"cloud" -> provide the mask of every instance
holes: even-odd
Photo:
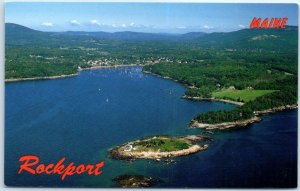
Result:
[[[241,25],[237,25],[241,28],[245,28],[245,26],[240,24]]]
[[[146,26],[138,24],[134,23],[136,22],[130,22],[129,24],[127,23],[119,24],[113,23],[115,24],[109,24],[101,23],[97,20],[95,19],[93,19],[89,21],[88,24],[93,25],[95,25],[108,28],[120,28],[118,29],[127,28],[139,28],[146,27]],[[76,25],[74,21],[73,25]],[[78,21],[77,25],[80,24]]]
[[[132,27],[136,26],[137,25],[133,22],[132,22],[128,25]]]
[[[71,25],[76,26],[80,26],[81,25],[80,22],[79,22],[76,20],[71,20],[70,23]]]
[[[175,28],[179,29],[186,29],[188,27],[184,26],[179,26]]]
[[[98,20],[94,19],[92,20],[90,20],[90,24],[95,25],[101,26],[101,24]]]
[[[41,25],[48,27],[52,27],[53,25],[53,23],[49,22],[43,22]]]
[[[212,26],[204,25],[203,28],[208,29],[212,29],[213,27]]]
[[[123,24],[119,25],[119,27],[126,28],[139,28],[146,27],[144,25],[133,23],[135,22],[132,22],[128,24]]]
[[[127,24],[128,27],[137,28],[143,28],[147,27],[147,26],[140,24],[136,24],[138,23],[131,22],[128,26]]]

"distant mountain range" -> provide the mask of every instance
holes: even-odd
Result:
[[[47,36],[48,35],[61,35],[84,36],[88,36],[106,39],[110,39],[129,40],[131,39],[136,40],[140,39],[141,40],[156,40],[174,38],[182,38],[191,39],[205,35],[207,33],[199,32],[194,32],[183,34],[179,34],[157,33],[152,33],[134,32],[130,31],[116,32],[113,33],[100,31],[98,32],[74,31],[58,32],[45,32],[39,31],[20,25],[12,23],[6,23],[5,25],[6,37],[11,38],[9,37],[20,38],[25,38],[34,35],[40,36],[41,35]]]
[[[70,39],[78,38],[80,39],[91,38],[111,40],[135,41],[159,41],[157,42],[168,41],[184,42],[193,43],[202,46],[208,47],[231,48],[268,48],[276,50],[278,49],[283,50],[287,47],[292,47],[297,49],[298,39],[298,26],[289,26],[285,29],[244,29],[232,32],[217,32],[213,33],[193,32],[184,34],[148,33],[134,32],[128,31],[111,33],[98,31],[100,32],[71,31],[63,32],[43,32],[31,29],[21,25],[10,23],[5,23],[5,35],[7,44],[23,44],[40,43],[45,41],[57,40],[61,38]]]

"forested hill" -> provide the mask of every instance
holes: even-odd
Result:
[[[293,51],[297,51],[298,41],[298,27],[294,26],[289,26],[285,29],[245,29],[237,31],[225,33],[212,33],[192,40],[203,46],[210,47],[227,48],[240,49],[238,48],[247,49],[257,49],[261,48],[271,50],[286,51],[284,50]]]
[[[132,32],[118,32],[114,33],[100,32],[74,32],[70,31],[66,32],[43,32],[35,30],[19,25],[11,23],[5,23],[6,74],[5,78],[23,78],[51,76],[76,73],[78,67],[85,68],[104,65],[135,64],[147,64],[164,62],[173,63],[182,63],[193,64],[199,62],[208,63],[224,61],[238,61],[248,63],[266,63],[271,64],[279,70],[283,70],[292,73],[297,73],[297,59],[298,27],[288,27],[285,29],[263,29],[259,30],[245,29],[237,31],[224,33],[209,33],[195,32],[184,34],[160,34]]]

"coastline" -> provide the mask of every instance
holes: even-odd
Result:
[[[270,109],[259,111],[254,111],[254,114],[255,116],[249,119],[245,120],[229,122],[220,123],[212,124],[201,123],[195,120],[192,120],[189,126],[189,128],[200,128],[208,130],[212,130],[217,129],[222,130],[231,128],[236,127],[244,127],[253,123],[261,121],[261,119],[259,116],[287,110],[292,110],[298,108],[298,105],[296,104],[293,105],[289,105],[276,107]]]
[[[78,76],[80,73],[80,71],[89,70],[97,69],[110,68],[126,67],[135,66],[143,66],[145,65],[131,64],[123,64],[125,65],[120,65],[102,66],[95,66],[88,68],[83,68],[78,70],[77,73],[65,75],[50,76],[44,77],[39,77],[21,78],[17,78],[5,79],[5,82],[16,82],[25,81],[42,80],[47,80],[63,78],[72,77]]]
[[[5,82],[13,82],[26,81],[41,80],[59,79],[60,78],[74,77],[80,74],[78,73],[73,73],[75,74],[64,75],[52,76],[42,77],[38,77],[22,78],[17,78],[5,79]]]
[[[153,73],[148,71],[143,71],[145,70],[141,71],[146,74],[150,74],[157,77],[169,80],[175,81],[176,82],[180,82],[178,80],[171,78],[167,76],[162,76],[158,74]],[[188,86],[188,84],[182,83],[180,83],[186,86]]]
[[[246,103],[235,101],[223,99],[213,98],[214,97],[210,98],[206,98],[196,97],[192,97],[184,95],[185,96],[181,96],[183,97],[181,98],[193,100],[197,100],[202,101],[200,100],[207,101],[216,101],[220,102],[229,103],[240,106],[244,105]]]
[[[87,68],[83,68],[78,71],[89,70],[99,69],[112,68],[126,67],[135,66],[143,66],[145,65],[133,64],[126,64],[122,65],[115,65],[99,66],[94,66]]]
[[[228,103],[240,106],[244,105],[246,103],[235,101],[223,99],[213,98],[206,98],[196,97],[192,97],[184,95],[181,97],[184,99],[196,100],[201,101],[201,100],[206,101],[217,101],[221,102]],[[177,82],[179,82],[178,80],[173,79],[169,77],[165,77],[148,71],[143,71],[144,73],[153,75],[157,77],[159,77],[165,79],[171,80]],[[190,85],[183,83],[180,82],[180,83],[186,86],[187,87]]]

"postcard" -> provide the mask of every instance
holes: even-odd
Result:
[[[4,183],[7,187],[132,188],[297,188],[298,79],[298,4],[227,3],[107,2],[83,2],[5,2],[5,108]]]

